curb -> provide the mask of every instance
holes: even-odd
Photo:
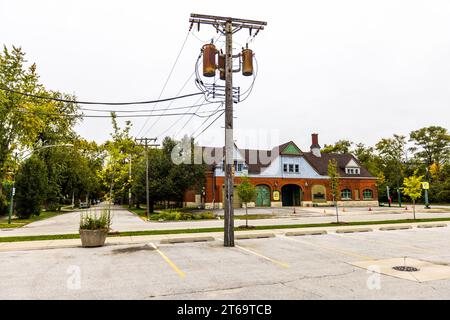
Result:
[[[297,236],[314,235],[320,235],[327,234],[327,231],[325,230],[315,230],[313,231],[301,231],[287,232],[286,231],[285,236]]]
[[[447,224],[421,224],[416,226],[418,227],[416,228],[428,228],[443,227],[447,227]]]
[[[176,238],[172,238],[164,239],[160,240],[160,244],[170,244],[183,243],[202,242],[213,241],[216,239],[215,238],[210,236],[207,236],[203,237],[190,237]]]
[[[258,233],[256,234],[239,234],[235,235],[235,239],[237,240],[254,239],[267,238],[271,238],[275,237],[275,234],[273,233]]]
[[[338,229],[334,232],[339,233],[347,233],[364,232],[371,232],[374,230],[370,228],[352,228],[350,229]]]
[[[412,229],[412,226],[410,225],[405,225],[403,226],[394,226],[380,227],[379,230],[382,231],[386,231],[399,230],[403,230]]]

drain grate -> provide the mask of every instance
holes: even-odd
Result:
[[[421,269],[415,268],[417,267],[407,266],[394,266],[392,269],[399,271],[406,272],[416,272],[420,270]]]

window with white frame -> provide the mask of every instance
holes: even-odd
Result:
[[[341,199],[344,200],[351,200],[352,198],[352,194],[350,189],[345,189],[341,190]]]
[[[299,164],[288,163],[284,163],[286,164],[283,164],[283,172],[288,173],[299,173]]]
[[[363,198],[364,200],[368,200],[373,198],[373,191],[370,189],[367,189],[363,190]]]
[[[360,174],[360,168],[350,168],[349,167],[345,168],[346,175],[347,174]]]

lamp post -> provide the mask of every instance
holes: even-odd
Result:
[[[14,168],[12,177],[13,179],[11,193],[10,201],[10,205],[8,219],[8,224],[11,224],[12,215],[13,211],[13,204],[15,192],[15,170]],[[20,158],[20,160],[24,160],[34,152],[40,150],[47,148],[54,147],[73,147],[73,144],[62,144],[58,145],[45,145],[41,147],[32,150],[31,152]],[[17,152],[14,157],[16,163],[19,158]]]

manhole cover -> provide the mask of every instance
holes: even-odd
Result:
[[[415,267],[409,266],[394,266],[393,269],[398,271],[407,272],[415,272],[419,271],[419,269]]]

